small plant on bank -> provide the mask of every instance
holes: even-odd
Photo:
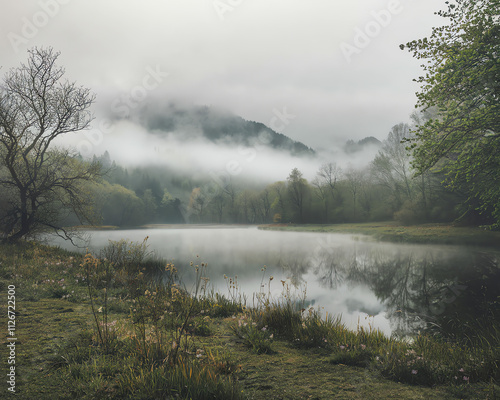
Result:
[[[330,362],[334,364],[341,364],[360,367],[367,367],[370,365],[377,353],[363,344],[359,344],[361,345],[350,347],[344,345],[340,345],[337,352],[335,353]]]
[[[268,326],[259,327],[257,323],[252,321],[247,315],[242,315],[233,327],[234,333],[244,341],[245,345],[249,347],[255,354],[264,354],[262,353],[271,354],[275,352],[271,349],[271,345],[274,335],[268,331]]]
[[[110,350],[110,344],[116,338],[113,331],[113,324],[108,323],[108,292],[112,284],[115,272],[112,263],[107,260],[101,260],[96,258],[87,252],[81,265],[84,271],[87,288],[99,343],[103,348],[106,353]]]

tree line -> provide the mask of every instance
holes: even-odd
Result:
[[[452,221],[460,215],[461,196],[451,191],[443,183],[443,175],[436,172],[426,172],[416,176],[412,164],[412,159],[403,140],[412,136],[409,124],[401,123],[392,128],[373,161],[363,169],[352,166],[342,168],[333,161],[321,166],[312,180],[308,181],[296,167],[283,180],[265,185],[252,184],[233,178],[227,181],[194,180],[161,173],[151,168],[137,168],[131,171],[115,165],[107,153],[93,160],[108,168],[109,172],[95,188],[96,206],[100,211],[103,224],[125,226],[152,223],[237,223],[248,224],[271,223],[330,223],[361,222],[387,220],[395,218],[403,223],[413,223],[433,221]],[[423,117],[415,114],[414,119]]]
[[[90,108],[96,97],[91,91],[65,79],[63,69],[57,65],[58,53],[51,49],[36,48],[28,50],[28,62],[7,72],[0,87],[0,238],[14,241],[50,230],[66,238],[72,238],[66,226],[99,223],[122,226],[136,225],[150,222],[285,223],[329,223],[371,221],[395,218],[404,223],[452,220],[487,226],[493,229],[500,228],[500,65],[498,61],[500,42],[500,0],[456,0],[437,14],[447,20],[443,26],[433,28],[430,36],[400,45],[422,61],[423,75],[415,80],[421,84],[413,127],[401,123],[393,127],[377,155],[367,168],[346,167],[342,169],[333,161],[322,166],[310,183],[297,168],[281,181],[261,187],[231,180],[217,184],[198,178],[171,175],[167,183],[148,171],[127,171],[113,165],[109,157],[84,160],[71,149],[58,148],[54,144],[59,137],[88,129],[93,118]]]

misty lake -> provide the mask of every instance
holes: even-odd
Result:
[[[302,296],[305,289],[307,305],[335,315],[341,314],[343,322],[352,329],[359,325],[377,327],[387,334],[406,334],[427,329],[456,330],[465,323],[475,318],[487,318],[498,304],[500,292],[500,269],[498,263],[500,253],[491,249],[480,249],[463,246],[414,245],[376,242],[367,236],[326,233],[267,231],[245,226],[178,225],[143,229],[104,231],[90,231],[87,246],[95,251],[107,245],[108,241],[124,239],[141,242],[148,236],[149,249],[169,261],[173,261],[188,290],[193,281],[194,274],[190,262],[207,264],[211,287],[225,295],[229,294],[225,275],[232,278],[237,277],[239,291],[247,296],[247,306],[252,306],[254,293],[270,290],[277,297],[282,291],[284,281],[293,283],[297,296]],[[51,243],[74,251],[70,243],[55,238]]]

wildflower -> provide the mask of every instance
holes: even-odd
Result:
[[[341,345],[339,346],[341,350],[344,350],[346,347],[343,345]]]
[[[267,330],[267,326],[265,326],[260,330],[264,332]]]
[[[362,344],[360,346],[362,350],[365,350],[366,349],[366,345]]]
[[[101,307],[98,308],[100,309],[96,310],[100,313],[102,313],[103,309],[102,305]]]
[[[460,372],[464,373],[462,372],[464,372],[464,368],[460,368],[459,371]]]
[[[469,377],[467,376],[463,376],[463,380],[468,382],[469,381]]]
[[[411,373],[413,375],[415,375],[419,372],[416,370],[412,370]]]
[[[271,334],[270,337],[270,339],[273,339],[274,338],[274,334]]]

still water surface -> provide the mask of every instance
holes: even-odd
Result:
[[[213,288],[223,294],[229,295],[226,276],[237,277],[238,291],[247,296],[247,304],[252,305],[254,293],[261,291],[278,296],[283,289],[282,280],[293,284],[298,297],[306,291],[308,304],[320,309],[322,313],[341,314],[344,323],[352,329],[358,325],[375,327],[388,334],[406,334],[430,328],[456,329],[457,322],[497,313],[500,288],[499,251],[478,249],[461,246],[415,245],[376,242],[365,236],[327,233],[268,231],[259,230],[255,227],[223,226],[187,226],[183,225],[144,229],[105,231],[89,231],[89,243],[79,243],[96,251],[113,241],[124,239],[141,242],[148,236],[149,249],[167,260],[175,263],[187,288],[192,284],[194,274],[189,262],[208,263],[207,275]],[[69,249],[75,249],[69,243],[55,239],[53,243]]]

